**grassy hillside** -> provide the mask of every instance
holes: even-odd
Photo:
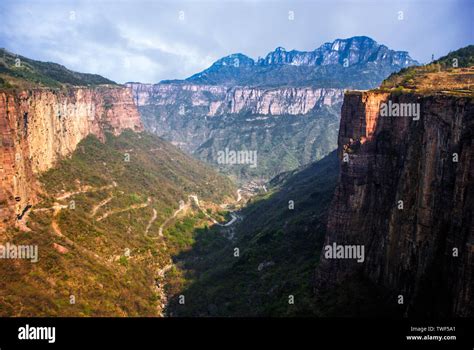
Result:
[[[453,68],[454,59],[456,59],[458,64],[458,68],[464,68],[474,66],[474,45],[470,45],[465,47],[449,53],[448,55],[442,57],[434,62],[434,63],[442,65],[445,68]]]
[[[398,72],[391,75],[382,83],[381,89],[415,90],[424,93],[428,93],[434,91],[440,91],[449,90],[453,93],[464,94],[472,94],[474,90],[474,44],[450,53],[447,55],[424,66],[414,66],[402,69]]]
[[[95,74],[80,73],[72,71],[61,65],[55,63],[38,61],[14,54],[4,49],[0,49],[0,88],[30,88],[45,87],[60,88],[66,85],[82,86],[86,86],[106,84],[116,84],[116,83],[99,75]]]
[[[221,203],[231,199],[235,192],[232,183],[201,163],[185,155],[175,147],[152,135],[126,132],[117,138],[109,135],[105,144],[91,136],[81,142],[71,158],[61,161],[57,166],[41,176],[43,191],[40,202],[28,211],[28,225],[31,232],[20,232],[10,228],[1,238],[2,242],[39,245],[39,261],[35,263],[20,259],[5,260],[0,263],[0,316],[155,316],[161,313],[162,289],[157,283],[164,267],[168,264],[175,249],[184,249],[193,242],[192,236],[186,241],[173,230],[173,214],[179,207],[179,200],[189,204],[188,195],[195,194],[202,203]],[[189,218],[198,227],[209,223],[203,214],[185,204],[180,216]],[[71,303],[71,296],[75,297],[75,303]]]

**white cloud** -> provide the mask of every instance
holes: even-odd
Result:
[[[275,1],[131,1],[97,1],[81,0],[67,4],[52,0],[40,1],[3,0],[0,4],[0,46],[34,59],[55,61],[77,71],[97,73],[119,82],[131,81],[156,82],[163,79],[185,78],[209,66],[218,58],[233,53],[240,52],[256,58],[281,45],[288,49],[311,50],[327,41],[357,35],[367,35],[395,50],[408,50],[414,59],[427,62],[433,52],[437,56],[466,45],[472,42],[472,30],[469,14],[473,4],[462,0],[432,3],[414,0],[403,5],[407,20],[402,23],[393,19],[399,9],[397,4],[386,2],[334,0],[312,2],[287,0]],[[296,18],[292,21],[288,20],[288,10],[294,11]],[[179,11],[184,11],[185,21],[179,21]],[[75,14],[71,20],[71,10]]]

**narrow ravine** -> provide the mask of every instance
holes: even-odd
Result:
[[[202,206],[198,196],[194,194],[190,194],[186,203],[181,205],[180,208],[175,211],[172,216],[165,220],[159,229],[159,235],[163,237],[163,230],[171,220],[175,218],[180,213],[190,208],[192,204],[202,213],[215,225],[219,227],[225,228],[226,236],[229,240],[233,240],[235,231],[232,227],[234,225],[239,221],[243,220],[243,216],[238,214],[241,209],[228,211],[231,217],[229,221],[225,223],[221,223],[211,216],[207,212]],[[158,270],[157,275],[160,281],[157,283],[158,293],[160,299],[161,309],[159,316],[166,316],[165,311],[168,305],[168,296],[165,291],[166,285],[165,281],[166,273],[172,269],[176,264],[171,260],[170,263]],[[234,205],[242,201],[243,197],[241,193],[244,191],[241,189],[236,190],[237,197],[234,202],[220,204],[220,208],[226,208],[230,205]]]

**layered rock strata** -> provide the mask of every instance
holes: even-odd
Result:
[[[0,229],[13,224],[23,216],[28,207],[34,203],[37,189],[36,175],[49,169],[59,160],[71,154],[82,139],[91,134],[104,141],[106,131],[118,136],[125,129],[142,131],[143,127],[130,90],[122,87],[103,86],[95,88],[71,88],[64,90],[41,89],[18,92],[5,90],[0,92],[0,135],[1,139],[0,166],[0,214],[1,218]]]

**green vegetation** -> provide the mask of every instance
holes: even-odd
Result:
[[[442,68],[446,69],[453,68],[454,60],[456,59],[459,68],[465,68],[469,67],[474,66],[474,45],[470,45],[465,47],[449,53],[448,55],[444,56],[437,60],[432,63],[442,65]]]
[[[57,167],[43,174],[40,179],[44,189],[40,202],[31,209],[28,220],[29,232],[21,232],[9,228],[2,240],[17,244],[37,244],[39,252],[39,260],[36,264],[25,260],[3,260],[0,265],[0,316],[157,316],[160,311],[160,298],[156,286],[157,270],[169,264],[171,255],[193,243],[192,238],[183,238],[165,227],[163,238],[159,234],[159,228],[178,207],[179,200],[186,200],[189,194],[197,194],[201,200],[220,203],[236,192],[231,182],[203,164],[182,153],[175,147],[152,135],[125,132],[119,137],[108,135],[105,144],[91,136],[82,141],[72,156],[60,162]],[[184,231],[203,224],[193,216],[178,225]],[[54,210],[47,210],[55,204],[65,206],[54,214]],[[130,153],[130,162],[124,162],[124,152]],[[75,299],[75,304],[70,303],[71,294]],[[152,220],[156,210],[156,221]]]
[[[55,63],[38,61],[14,54],[4,49],[0,49],[0,88],[24,88],[39,87],[61,88],[68,85],[77,86],[92,86],[106,84],[116,84],[116,83],[101,76],[96,74],[79,73],[70,70],[61,65]]]
[[[235,240],[226,239],[228,228],[213,227],[196,229],[194,235],[194,243],[191,249],[178,253],[175,258],[178,263],[181,280],[180,288],[173,287],[169,291],[174,296],[170,299],[169,312],[174,316],[306,316],[318,314],[312,291],[312,275],[319,259],[319,254],[324,237],[327,211],[337,179],[338,160],[334,152],[326,158],[301,170],[283,174],[273,180],[271,192],[256,198],[241,213],[246,219],[236,228]],[[176,299],[181,293],[187,297],[185,306],[179,304]],[[296,301],[294,305],[288,305],[288,295],[294,295]],[[289,209],[289,200],[294,200],[294,209]],[[239,248],[240,257],[234,256],[236,246]]]
[[[146,127],[156,129],[165,139],[182,143],[186,145],[186,150],[200,159],[217,168],[220,172],[229,176],[237,182],[245,182],[249,180],[262,178],[269,180],[282,172],[292,170],[323,158],[337,147],[337,137],[339,116],[341,104],[337,103],[333,106],[323,106],[306,115],[265,116],[246,113],[204,118],[203,113],[199,108],[186,108],[186,115],[180,115],[177,106],[188,103],[187,97],[177,101],[172,106],[148,105],[139,107],[140,113]],[[257,166],[253,167],[248,164],[240,165],[218,164],[218,152],[227,149],[236,151],[247,150],[257,152]],[[157,120],[158,116],[167,118],[166,124]],[[196,135],[191,141],[188,135]]]
[[[191,224],[185,231],[175,229],[168,232],[180,237],[193,238],[186,242],[187,249],[174,251],[175,268],[166,277],[166,290],[169,297],[168,314],[174,316],[234,316],[238,317],[259,316],[279,317],[292,316],[315,316],[319,317],[336,316],[368,316],[397,315],[398,311],[387,308],[387,299],[393,297],[363,278],[354,278],[319,296],[314,293],[313,275],[318,263],[326,228],[328,211],[337,179],[339,163],[335,151],[325,158],[302,169],[280,174],[270,182],[272,187],[268,193],[252,198],[251,203],[239,213],[245,218],[235,229],[218,227],[198,227],[191,232]],[[180,295],[185,295],[185,305],[179,304]],[[294,304],[289,304],[290,296],[294,296]],[[239,256],[235,257],[235,248],[239,248]],[[229,233],[233,233],[233,239],[229,239]],[[292,200],[295,208],[290,209]]]
[[[473,91],[470,87],[474,73],[471,68],[474,66],[474,44],[450,53],[441,58],[423,66],[414,66],[401,69],[399,72],[391,74],[381,85],[382,90],[396,89],[403,92],[405,89],[414,90],[429,90],[440,89],[444,90]]]

